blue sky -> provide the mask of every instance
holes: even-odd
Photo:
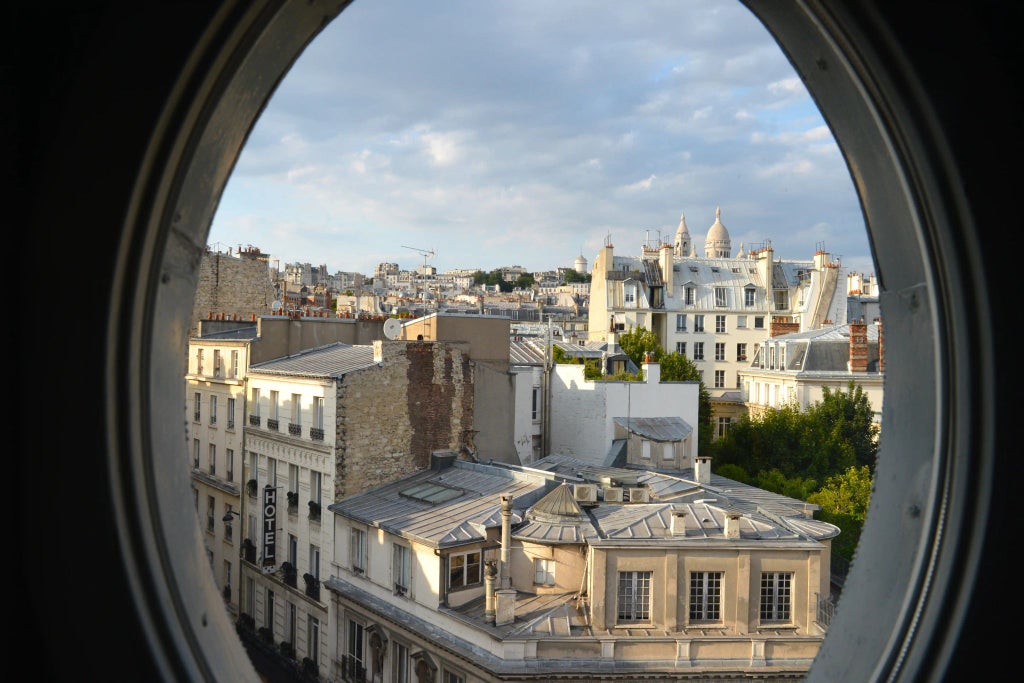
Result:
[[[683,213],[699,253],[718,206],[734,247],[771,241],[777,257],[808,260],[821,247],[855,271],[875,273],[862,214],[846,164],[820,113],[773,38],[745,7],[729,0],[544,0],[436,0],[356,0],[311,43],[281,83],[251,133],[221,199],[207,242],[215,249],[255,246],[283,264],[301,262],[370,274],[378,262],[393,262],[410,269],[425,263],[419,248],[436,252],[426,262],[439,270],[519,265],[532,272],[571,265],[581,252],[591,265],[601,245],[610,240],[618,254],[638,255],[645,239],[671,241]]]

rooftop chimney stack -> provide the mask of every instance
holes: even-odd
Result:
[[[711,457],[699,456],[695,458],[694,467],[694,472],[696,481],[701,484],[710,484],[711,464]]]
[[[730,539],[736,539],[740,538],[739,521],[742,513],[729,511],[726,516],[724,534],[725,538]]]
[[[849,370],[853,373],[866,373],[868,357],[867,348],[867,326],[862,320],[858,322],[850,322],[849,327],[850,348],[849,355]]]
[[[672,536],[686,536],[685,520],[687,513],[687,511],[681,508],[673,508],[671,512],[670,527],[670,532]]]

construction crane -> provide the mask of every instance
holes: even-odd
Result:
[[[426,270],[427,260],[434,257],[436,253],[434,249],[426,250],[410,246],[402,245],[402,247],[416,251],[423,255],[424,260],[422,273],[425,274]]]

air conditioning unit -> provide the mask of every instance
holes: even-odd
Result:
[[[574,499],[578,502],[597,502],[597,488],[595,484],[576,484],[574,487]]]
[[[620,487],[610,487],[604,489],[604,502],[623,502],[623,489]]]
[[[633,503],[645,503],[649,502],[649,489],[642,487],[631,487],[629,490],[629,501]]]

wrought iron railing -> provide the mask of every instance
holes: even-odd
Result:
[[[288,428],[289,434],[295,436],[301,436],[301,425],[292,423],[289,423]]]
[[[251,414],[249,416],[249,425],[258,427],[261,426],[261,418],[259,415]]]
[[[312,440],[319,441],[323,441],[324,437],[324,431],[322,428],[310,427],[309,435]]]
[[[267,423],[267,428],[274,431],[278,431],[279,427],[279,419],[272,419],[268,418]]]

